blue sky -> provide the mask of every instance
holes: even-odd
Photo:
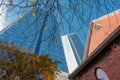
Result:
[[[58,2],[55,2],[53,11],[51,11],[49,15],[53,16],[54,20],[58,21],[57,22],[56,26],[57,26],[61,33],[61,35],[69,34],[70,33],[74,33],[74,32],[78,34],[84,45],[85,43],[86,45],[86,41],[90,24],[91,20],[93,20],[111,12],[112,12],[120,8],[120,0],[58,0]],[[13,8],[13,6],[5,6],[7,7],[5,11],[7,12],[2,13],[2,17],[4,18],[0,18],[0,19],[3,24],[2,19],[4,22],[3,26],[1,25],[0,27],[5,27],[13,22],[14,20],[19,19],[19,16],[24,14],[28,12],[31,9],[35,9],[35,7],[31,8],[30,7],[26,8],[22,8],[18,6],[22,6],[29,5],[31,2],[31,0],[13,0],[13,4],[16,5],[20,5]],[[47,12],[50,6],[45,6],[43,5],[37,8],[43,8],[44,11],[42,12]],[[46,2],[46,0],[42,0],[43,4],[47,3]],[[47,13],[43,13],[44,16]],[[7,4],[8,4],[8,2],[4,2]],[[39,16],[39,15],[40,14],[36,15]],[[40,16],[42,16],[41,13]],[[38,0],[33,0],[36,1]],[[26,2],[21,2],[24,1]],[[54,0],[52,1],[54,2]],[[0,0],[1,1],[3,0]],[[37,11],[36,12],[37,14]]]

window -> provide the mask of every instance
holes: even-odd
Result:
[[[102,25],[100,24],[96,24],[95,27],[95,28],[98,32],[102,27]]]
[[[95,70],[95,75],[97,80],[110,80],[107,75],[104,71],[105,70],[100,69],[102,68],[97,67]]]

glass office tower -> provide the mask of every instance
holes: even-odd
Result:
[[[77,66],[81,64],[83,60],[84,50],[85,49],[84,45],[81,40],[77,34],[78,33],[71,33],[73,34],[69,34],[62,36],[62,41],[64,49],[66,59],[69,73],[73,72],[75,69],[75,68],[79,67]]]
[[[66,61],[64,54],[63,48],[62,45],[61,38],[59,33],[59,29],[58,29],[53,25],[54,23],[53,19],[52,21],[52,16],[47,17],[45,22],[44,20],[42,21],[40,17],[39,20],[38,20],[36,16],[32,16],[32,14],[33,13],[29,12],[25,15],[24,15],[22,19],[15,21],[10,25],[7,27],[2,31],[1,30],[0,37],[0,41],[4,41],[5,40],[9,42],[11,44],[13,43],[18,46],[21,46],[28,50],[32,52],[33,50],[35,53],[35,55],[40,55],[42,54],[50,56],[54,60],[58,61],[61,63],[59,64],[58,65],[58,69],[64,72],[68,72]]]
[[[84,47],[85,49],[84,45],[77,34],[78,33],[71,33],[73,34],[69,34],[68,37],[69,40],[72,48],[73,50],[73,52],[77,61],[77,64],[80,65],[83,59],[84,51]]]

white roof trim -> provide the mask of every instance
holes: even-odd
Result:
[[[101,20],[105,18],[108,18],[108,16],[112,16],[116,14],[119,14],[120,13],[120,9],[119,9],[115,11],[110,13],[98,18],[91,21],[91,22],[95,22]]]

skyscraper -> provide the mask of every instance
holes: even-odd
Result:
[[[77,34],[78,33],[71,33],[73,34],[69,34],[62,36],[62,41],[64,49],[66,59],[68,67],[68,70],[70,74],[76,67],[78,67],[78,64],[79,66],[82,62],[83,61],[84,49],[85,48],[84,45],[81,40]]]
[[[36,16],[32,16],[32,13],[30,12],[29,11],[26,15],[22,16],[20,16],[20,20],[17,20],[15,21],[10,25],[3,30],[1,31],[0,36],[0,40],[3,41],[5,40],[9,42],[10,44],[13,43],[18,46],[21,46],[28,50],[32,52],[33,50],[35,53],[35,55],[39,55],[44,54],[50,56],[52,59],[60,62],[60,64],[58,64],[58,69],[64,72],[68,72],[67,67],[66,61],[65,58],[63,49],[61,39],[59,32],[59,31],[60,30],[53,26],[54,22],[52,20],[51,16],[47,17],[45,22],[43,19],[43,21],[39,19],[39,21]]]

